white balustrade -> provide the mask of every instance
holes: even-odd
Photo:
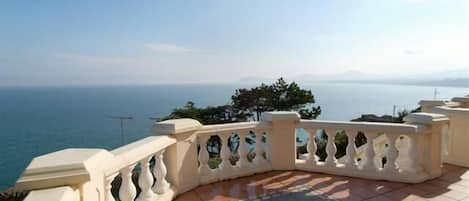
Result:
[[[307,152],[308,150],[307,163],[309,165],[316,165],[318,161],[318,158],[316,154],[317,150],[317,146],[315,141],[316,131],[317,130],[312,129],[310,130],[306,130],[306,131],[308,134],[309,138],[307,144]]]
[[[112,151],[115,155],[116,160],[119,161],[118,166],[111,166],[105,180],[105,201],[112,201],[118,200],[125,201],[152,201],[164,196],[169,197],[175,192],[170,192],[170,185],[166,179],[167,169],[163,159],[165,150],[165,148],[175,143],[175,140],[165,136],[152,136],[122,147]],[[120,173],[121,181],[119,188],[118,198],[113,198],[111,191],[111,184],[117,174]],[[138,196],[136,188],[132,180],[133,173],[138,173],[137,184],[141,190]],[[154,165],[151,165],[152,158],[154,161]],[[116,168],[118,172],[115,173]]]
[[[344,122],[313,120],[302,120],[297,127],[307,131],[309,138],[306,147],[309,154],[305,159],[298,159],[296,163],[296,167],[301,170],[318,172],[371,179],[381,179],[393,181],[413,182],[417,182],[434,177],[424,172],[422,163],[423,157],[422,146],[419,139],[430,136],[426,133],[430,132],[427,127],[417,124],[370,123],[366,122]],[[323,130],[327,136],[327,143],[324,151],[328,154],[322,161],[318,161],[313,153],[317,152],[317,145],[314,139],[316,135],[316,130]],[[334,142],[337,135],[345,135],[340,137],[347,137],[347,145],[345,149],[340,151],[346,154],[339,159],[335,158],[337,148]],[[362,132],[366,138],[367,143],[358,148],[356,146],[357,132]],[[379,143],[375,141],[379,134],[384,135],[380,139]],[[405,141],[401,140],[400,136],[405,136]],[[382,161],[383,157],[387,160]],[[360,157],[360,161],[356,160]]]
[[[348,168],[352,169],[356,169],[358,166],[358,164],[356,158],[356,154],[357,150],[355,140],[356,140],[357,132],[358,131],[351,130],[346,131],[348,142],[346,150],[346,156],[345,166]]]
[[[203,126],[195,120],[174,120],[158,123],[160,136],[151,136],[111,151],[95,149],[76,149],[64,150],[46,155],[32,162],[31,169],[18,181],[18,186],[32,186],[42,184],[41,189],[52,188],[56,186],[47,186],[48,182],[34,179],[57,177],[56,173],[40,165],[57,163],[57,158],[63,159],[62,164],[78,163],[68,158],[79,155],[83,169],[77,169],[85,173],[93,172],[93,175],[104,175],[97,181],[82,183],[90,186],[77,185],[81,190],[93,189],[93,192],[79,192],[69,188],[54,190],[70,194],[71,200],[77,200],[77,193],[83,200],[128,201],[148,201],[155,200],[168,201],[173,199],[176,194],[192,189],[200,185],[272,170],[300,170],[371,179],[416,183],[441,176],[441,135],[444,131],[447,117],[431,115],[426,113],[409,115],[404,124],[384,123],[350,122],[311,120],[300,120],[298,114],[290,112],[271,112],[264,122],[255,122],[237,123]],[[306,146],[308,153],[306,159],[295,159],[295,128],[300,128],[307,131],[309,138]],[[207,149],[210,136],[218,136],[221,144],[219,152],[220,164],[213,169],[209,168],[210,154]],[[327,136],[327,143],[324,150],[327,155],[322,162],[316,154],[318,147],[315,140],[317,131],[324,131]],[[229,138],[234,135],[239,135],[239,146],[237,152],[239,160],[235,166],[231,162],[233,153],[229,146]],[[342,158],[336,159],[337,148],[335,140],[346,136],[348,143],[346,147],[341,147],[340,154],[346,154]],[[114,187],[119,189],[116,199],[112,194],[112,183],[120,175],[122,185]],[[359,132],[364,133],[367,143],[357,148],[355,141]],[[65,182],[71,176],[67,168],[59,178]],[[141,191],[138,195],[132,177],[133,173],[138,174],[137,184]],[[250,144],[245,141],[250,133],[255,134],[255,144]],[[385,157],[386,161],[384,165],[376,165],[375,159]],[[249,150],[254,150],[255,156],[251,162],[248,160]],[[33,192],[29,199],[36,198],[37,194]],[[434,148],[433,152],[423,149],[428,147]],[[263,142],[265,133],[267,143]],[[154,158],[154,165],[150,164]],[[63,186],[70,186],[64,182]]]
[[[119,191],[119,196],[120,200],[125,201],[134,201],[137,192],[135,187],[132,181],[132,172],[134,168],[134,167],[133,163],[132,165],[128,166],[120,170],[122,180],[121,185]]]
[[[397,173],[398,171],[398,169],[396,165],[396,160],[398,155],[398,151],[396,147],[396,141],[398,137],[398,135],[392,134],[386,134],[387,140],[388,138],[388,143],[386,157],[386,163],[384,166],[384,171],[388,172],[389,173]]]
[[[261,130],[255,130],[255,157],[253,160],[254,167],[258,168],[261,172],[263,168],[264,169],[267,163],[267,162],[263,155],[265,154],[265,152],[263,144],[263,134]]]
[[[200,145],[200,150],[198,155],[199,167],[199,175],[200,173],[201,177],[208,176],[212,174],[212,170],[210,168],[208,163],[209,161],[209,154],[207,150],[207,144],[210,137],[211,136],[199,136],[198,139],[199,147]]]
[[[328,138],[327,141],[326,150],[327,156],[325,160],[325,164],[329,166],[335,166],[337,161],[335,157],[337,150],[335,143],[335,138],[336,134],[335,130],[325,130],[326,134]]]
[[[205,184],[219,180],[223,180],[235,178],[252,174],[259,172],[264,172],[270,170],[269,161],[263,156],[268,154],[264,148],[263,133],[267,131],[269,127],[268,125],[257,122],[250,122],[248,123],[237,123],[209,126],[205,126],[197,133],[199,146],[201,147],[198,157],[199,165],[200,182]],[[207,142],[209,136],[218,136],[221,144],[219,155],[221,162],[215,170],[208,169],[209,155],[207,151],[203,149]],[[239,141],[237,152],[239,159],[234,166],[231,162],[233,154],[228,145],[230,138],[235,135],[238,135]],[[255,135],[255,145],[246,143],[246,139],[252,131]],[[255,156],[251,163],[248,159],[249,150],[254,147]]]
[[[116,174],[109,176],[105,178],[105,200],[108,201],[115,201],[115,200],[112,194],[112,183],[115,178],[118,175]]]
[[[221,162],[219,166],[218,176],[221,180],[231,178],[231,175],[234,174],[234,167],[231,162],[230,160],[232,156],[232,153],[229,146],[229,140],[232,134],[231,132],[226,132],[219,135],[220,139],[221,148],[220,153]]]
[[[249,133],[250,132],[238,132],[239,140],[239,145],[238,150],[239,160],[237,163],[238,167],[242,169],[240,170],[243,171],[244,169],[249,167],[251,163],[248,160],[248,151],[249,147],[248,147],[246,142],[246,138]]]
[[[169,190],[170,184],[167,182],[166,177],[167,173],[167,169],[165,165],[163,160],[163,156],[164,150],[155,155],[155,167],[153,170],[153,172],[156,178],[156,183],[153,189],[158,194],[163,194]]]
[[[375,153],[373,141],[374,139],[377,135],[377,133],[371,132],[366,132],[365,134],[367,141],[368,142],[364,145],[366,146],[365,157],[363,163],[362,169],[366,170],[367,171],[376,171],[377,165],[376,167],[375,160]]]
[[[139,186],[141,190],[141,192],[139,196],[136,201],[149,201],[154,199],[156,195],[154,193],[151,188],[153,184],[153,176],[150,169],[150,165],[149,162],[152,157],[153,156],[149,156],[140,161],[141,172],[140,173],[138,181]]]

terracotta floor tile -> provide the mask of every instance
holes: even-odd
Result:
[[[346,200],[355,201],[364,200],[364,198],[357,195],[352,194],[350,189],[346,188],[346,189],[339,190],[335,192],[331,192],[329,196],[329,198],[335,199],[338,200]]]
[[[177,199],[174,200],[179,201],[201,201],[201,200],[195,191],[191,191],[186,193],[185,193],[175,198]]]
[[[377,196],[367,199],[365,200],[367,201],[394,201],[394,200],[390,198],[383,195],[379,195],[381,196]]]
[[[395,182],[378,181],[346,177],[317,173],[312,173],[300,171],[272,171],[268,173],[260,174],[211,184],[202,186],[178,196],[175,200],[180,201],[194,201],[211,200],[215,201],[252,200],[272,200],[293,201],[316,200],[320,198],[327,200],[326,198],[338,200],[351,200],[355,201],[362,200],[380,200],[384,201],[399,200],[439,200],[443,201],[460,200],[469,200],[469,171],[465,168],[454,166],[445,167],[444,173],[441,177],[419,184],[407,184]]]

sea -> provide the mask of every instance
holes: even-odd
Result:
[[[121,116],[131,116],[132,120],[125,120],[123,125],[124,137],[124,143],[129,143],[153,134],[150,130],[155,118],[159,118],[169,114],[175,107],[181,107],[188,101],[193,101],[199,106],[219,105],[229,103],[232,95],[236,89],[254,86],[249,84],[201,84],[167,85],[120,86],[28,87],[0,87],[0,135],[1,139],[0,154],[0,189],[5,189],[13,186],[16,180],[34,157],[66,148],[96,148],[113,149],[122,145],[120,121],[112,117]],[[415,109],[418,105],[418,101],[424,99],[449,99],[455,96],[461,96],[469,94],[469,90],[465,88],[377,84],[339,83],[312,83],[299,86],[307,89],[311,89],[316,99],[316,104],[322,108],[322,113],[318,118],[326,120],[342,120],[346,121],[371,113],[382,115],[405,109]]]

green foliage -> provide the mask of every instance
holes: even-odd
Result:
[[[196,107],[194,102],[188,101],[184,107],[174,109],[170,115],[161,119],[162,120],[172,119],[185,118],[191,118],[199,121],[204,124],[211,124],[230,123],[240,121],[245,121],[246,119],[239,116],[233,117],[231,110],[232,110],[230,105],[214,106],[216,107],[209,106],[204,108]]]
[[[181,118],[190,118],[195,119],[204,124],[217,124],[226,123],[247,121],[248,118],[253,118],[259,120],[262,113],[268,111],[297,111],[303,119],[315,119],[320,115],[321,111],[320,106],[314,106],[315,101],[314,96],[310,90],[301,89],[296,82],[287,83],[283,78],[279,78],[276,82],[270,85],[262,84],[256,87],[248,89],[244,88],[236,90],[234,95],[231,98],[233,103],[219,106],[197,107],[193,101],[188,101],[184,107],[174,109],[169,116],[160,119],[163,120]]]
[[[259,86],[249,89],[244,88],[236,90],[235,95],[232,96],[232,104],[233,108],[238,114],[253,117],[258,120],[259,120],[262,113],[266,111],[298,111],[303,119],[314,119],[320,115],[321,111],[320,107],[311,106],[311,110],[306,107],[315,103],[314,96],[310,90],[301,89],[298,84],[294,82],[288,84],[283,78],[279,78],[276,82],[271,85],[262,84]]]

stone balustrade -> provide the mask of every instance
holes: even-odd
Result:
[[[305,129],[309,136],[307,147],[309,153],[306,160],[297,160],[297,168],[303,170],[371,179],[415,183],[421,182],[439,176],[441,172],[439,165],[441,162],[439,152],[435,153],[430,150],[440,150],[441,143],[439,136],[447,120],[446,116],[422,113],[407,115],[405,124],[383,123],[353,122],[320,121],[314,120],[302,120],[297,127]],[[336,154],[335,136],[339,133],[344,133],[347,137],[347,141],[346,154],[340,163],[335,156]],[[326,148],[327,158],[323,161],[319,161],[316,155],[317,147],[314,139],[323,131],[327,136],[327,143]],[[364,153],[359,156],[357,150],[355,141],[359,132],[363,133],[367,142],[364,146]],[[374,141],[379,137],[385,142],[385,148],[380,150]]]
[[[465,97],[456,97],[450,100],[452,101],[434,100],[423,100],[418,103],[422,106],[422,111],[436,113],[446,115],[450,120],[449,127],[447,127],[442,137],[443,146],[442,151],[442,156],[445,163],[468,167],[469,167],[469,157],[467,157],[467,142],[469,142],[469,96]]]
[[[415,183],[438,177],[441,173],[441,136],[448,119],[443,115],[424,113],[409,114],[404,124],[346,122],[311,120],[301,120],[296,112],[265,112],[262,122],[250,122],[203,126],[198,121],[190,119],[180,119],[158,122],[152,127],[154,135],[111,151],[100,149],[68,149],[40,156],[33,160],[17,182],[17,188],[32,190],[25,200],[45,200],[49,201],[70,200],[94,201],[101,200],[112,201],[117,200],[128,201],[171,200],[177,195],[195,188],[200,185],[254,174],[274,170],[301,170],[364,178]],[[327,135],[327,158],[320,162],[315,154],[309,154],[305,160],[297,159],[296,134],[299,129],[306,130],[309,136],[307,147],[309,153],[315,153],[318,148],[314,140],[319,130]],[[369,142],[380,136],[385,136],[387,147],[385,151],[386,163],[381,165],[374,162],[377,155],[373,143],[366,143],[364,156],[358,157],[354,141],[358,132],[364,133]],[[335,158],[336,146],[333,142],[338,131],[346,132],[348,143],[344,163]],[[213,145],[214,141],[220,144]]]

